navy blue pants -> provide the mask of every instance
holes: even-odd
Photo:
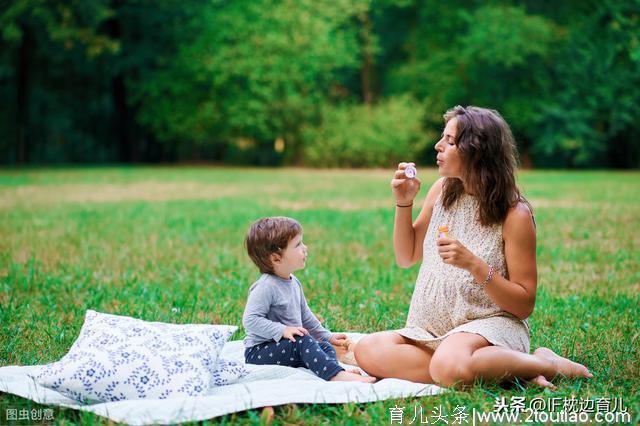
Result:
[[[282,338],[279,342],[272,341],[259,344],[245,349],[245,363],[262,365],[269,364],[280,365],[294,367],[306,367],[322,379],[329,380],[344,369],[338,364],[335,350],[331,344],[325,341],[319,342],[309,335],[303,336],[295,336],[295,343],[286,338]]]

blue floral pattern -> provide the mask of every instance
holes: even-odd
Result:
[[[157,399],[202,395],[214,384],[233,381],[232,375],[239,375],[245,366],[217,362],[223,346],[236,330],[236,326],[221,325],[189,324],[182,325],[144,321],[129,317],[106,314],[88,310],[79,336],[67,354],[58,361],[44,366],[31,375],[40,384],[81,402],[88,403],[150,398]]]
[[[219,358],[215,369],[212,374],[213,386],[223,386],[235,383],[248,374],[248,371],[243,363],[232,360],[221,358]]]

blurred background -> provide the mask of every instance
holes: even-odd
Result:
[[[421,1],[417,0],[90,0],[0,0],[0,160],[1,164],[141,163],[204,162],[251,165],[301,165],[315,167],[387,167],[402,159],[431,164],[435,156],[432,146],[442,129],[442,113],[456,104],[489,107],[500,111],[514,129],[524,167],[551,168],[640,168],[640,0]]]

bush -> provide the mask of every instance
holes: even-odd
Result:
[[[422,128],[423,108],[421,104],[407,96],[399,96],[371,106],[363,105],[324,106],[322,113],[322,123],[318,126],[304,128],[302,133],[303,143],[303,160],[306,165],[318,167],[387,167],[401,161],[409,161],[418,157],[425,148],[428,140],[427,135]]]

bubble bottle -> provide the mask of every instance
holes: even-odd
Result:
[[[438,228],[438,238],[449,238],[449,229],[447,225],[443,225]]]
[[[417,169],[412,165],[407,165],[404,171],[406,177],[412,179],[410,178],[415,178],[417,175]]]

